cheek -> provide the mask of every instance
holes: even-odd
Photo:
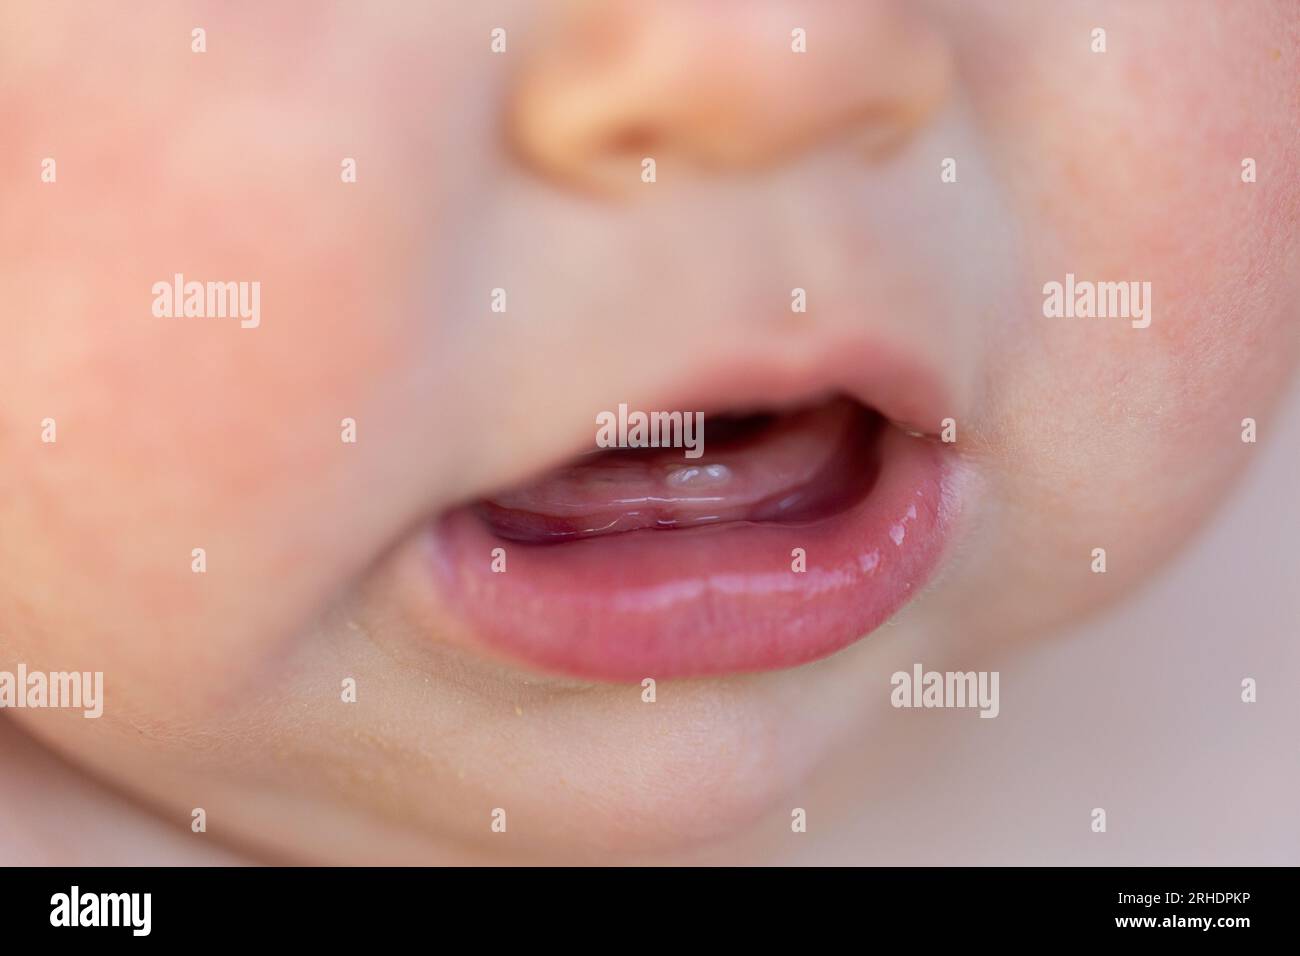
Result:
[[[418,390],[439,350],[431,345],[430,316],[416,289],[438,198],[454,143],[427,120],[465,98],[442,73],[468,70],[438,46],[469,51],[462,36],[421,44],[433,31],[379,15],[335,11],[288,44],[294,58],[276,48],[292,25],[270,13],[257,30],[231,21],[237,15],[214,5],[200,21],[179,9],[124,37],[82,9],[63,8],[24,28],[35,36],[26,69],[55,99],[17,110],[0,168],[6,180],[0,238],[23,253],[0,264],[18,371],[0,409],[0,582],[0,651],[34,667],[103,670],[113,699],[104,719],[207,721],[239,709],[301,636],[318,608],[408,511],[411,498],[371,493],[405,478],[404,458],[439,431]],[[190,280],[260,282],[260,326],[246,329],[229,320],[154,318],[152,285],[179,272]],[[45,37],[62,25],[115,36],[121,43],[62,46]],[[88,50],[95,89],[64,81],[79,70],[62,49]],[[30,176],[30,159],[53,153],[58,163],[57,189]],[[209,53],[189,53],[189,30],[198,21],[208,27]],[[348,448],[339,438],[342,418],[357,418],[362,444]],[[427,90],[424,120],[401,108],[413,89]],[[58,444],[40,443],[40,421],[48,415],[57,421]],[[205,548],[208,573],[192,573],[192,551]],[[357,159],[356,183],[341,179],[343,157]]]
[[[20,358],[0,413],[1,486],[0,586],[5,652],[34,666],[103,670],[121,708],[181,713],[221,707],[301,619],[341,560],[347,515],[357,513],[358,471],[383,469],[382,455],[341,457],[340,419],[352,415],[372,425],[375,387],[409,365],[410,315],[397,302],[399,279],[411,272],[408,201],[383,188],[384,164],[372,161],[354,186],[339,180],[342,155],[403,156],[379,121],[351,124],[346,144],[337,140],[330,101],[308,86],[258,75],[256,50],[241,64],[227,47],[208,64],[234,77],[214,87],[186,59],[144,79],[130,70],[132,50],[98,64],[105,88],[133,94],[100,106],[73,95],[18,117],[15,153],[23,162],[52,150],[58,161],[58,186],[44,186],[25,168],[6,178],[5,205],[18,214],[0,227],[22,255],[0,265],[11,349]],[[153,284],[179,273],[192,280],[260,283],[260,326],[241,329],[239,319],[153,317]],[[207,550],[208,574],[193,574],[190,555],[197,546]],[[55,418],[58,443],[42,444],[40,422]],[[166,48],[174,23],[150,39]],[[149,87],[152,96],[134,96],[133,84]],[[416,163],[403,157],[406,182]]]
[[[1119,567],[1150,570],[1207,515],[1257,446],[1241,443],[1242,418],[1264,421],[1293,370],[1300,345],[1297,311],[1297,143],[1277,132],[1294,128],[1296,43],[1266,23],[1232,24],[1237,43],[1221,50],[1208,29],[1203,36],[1156,28],[1120,12],[1106,19],[1111,49],[1094,61],[1077,55],[1066,70],[1050,61],[1065,54],[1050,50],[1028,65],[1039,81],[1002,119],[999,139],[1015,151],[1002,156],[1025,233],[1026,293],[1018,318],[1005,324],[1001,355],[990,381],[989,466],[1000,475],[999,495],[1008,519],[1003,534],[1044,559],[1025,571],[1060,605],[1139,582],[1140,574],[1109,575],[1101,588],[1063,572],[1087,565],[1091,547],[1104,546],[1123,555]],[[1067,272],[1082,280],[1151,282],[1151,326],[1137,330],[1125,319],[1043,317],[1042,283],[1064,282]],[[1242,159],[1254,158],[1259,181],[1242,182]],[[1006,561],[1024,563],[1009,545]]]
[[[1294,119],[1300,106],[1295,78],[1300,67],[1300,41],[1282,3],[1238,10],[1225,5],[1187,4],[1197,15],[1181,25],[1164,15],[1173,5],[1108,5],[1098,9],[1065,7],[1065,22],[1056,29],[1039,26],[1044,42],[1024,50],[1026,76],[1005,98],[1003,110],[993,120],[1007,151],[1001,156],[1020,201],[1020,219],[1033,225],[1030,237],[1036,268],[1030,278],[1060,280],[1068,270],[1083,278],[1151,281],[1157,316],[1145,335],[1158,340],[1172,373],[1185,372],[1188,390],[1233,378],[1256,353],[1252,346],[1278,337],[1294,306],[1287,283],[1294,280],[1299,179]],[[1109,31],[1107,53],[1092,53],[1083,38],[1099,23]],[[1146,362],[1148,346],[1117,339],[1110,351]],[[1242,182],[1242,162],[1254,159],[1258,181]],[[1190,362],[1204,372],[1205,383],[1196,382],[1192,369],[1173,367]]]
[[[1043,319],[1040,337],[1048,344],[1057,384],[1067,386],[1076,415],[1088,414],[1101,442],[1130,435],[1130,461],[1162,465],[1186,461],[1189,450],[1200,456],[1196,467],[1210,479],[1217,464],[1237,457],[1221,454],[1237,437],[1241,418],[1263,416],[1294,367],[1297,351],[1296,222],[1297,198],[1289,179],[1278,178],[1271,185],[1242,183],[1240,159],[1247,151],[1270,169],[1285,169],[1297,159],[1258,130],[1187,141],[1184,127],[1171,120],[1171,127],[1151,129],[1145,147],[1095,152],[1084,174],[1072,163],[1070,183],[1057,186],[1078,198],[1053,224],[1062,252],[1038,268],[1059,282],[1071,271],[1080,279],[1150,283],[1149,328],[1137,329],[1124,319],[1079,318]],[[1206,110],[1224,107],[1205,100]]]

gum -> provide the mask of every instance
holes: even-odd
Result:
[[[877,416],[853,402],[839,401],[780,417],[761,430],[712,443],[704,459],[685,464],[676,449],[624,450],[606,453],[570,464],[531,484],[480,502],[477,511],[500,536],[514,540],[557,541],[650,528],[672,529],[729,522],[791,519],[842,505],[849,494],[864,491],[872,472],[867,454],[881,422]]]

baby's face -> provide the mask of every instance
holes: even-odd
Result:
[[[1297,138],[1297,7],[1291,2],[611,2],[593,3],[6,5],[0,13],[0,112],[10,119],[3,159],[4,397],[0,407],[0,669],[103,671],[104,717],[25,709],[12,716],[74,760],[159,805],[182,826],[201,805],[211,833],[269,853],[324,860],[617,859],[743,834],[848,739],[869,734],[895,668],[986,665],[1012,638],[1038,637],[1144,583],[1213,508],[1257,446],[1242,440],[1243,418],[1256,420],[1261,442],[1297,354]],[[600,414],[634,410],[705,412],[704,449],[591,455]],[[225,317],[184,315],[185,282],[258,282],[258,308]]]

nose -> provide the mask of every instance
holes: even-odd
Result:
[[[567,5],[565,13],[540,27],[512,88],[509,131],[522,163],[574,187],[624,193],[642,186],[643,159],[655,159],[657,179],[670,170],[697,175],[780,163],[835,139],[855,143],[866,156],[878,156],[903,143],[925,125],[945,99],[950,77],[950,51],[940,35],[902,0],[819,0],[800,3],[751,0],[601,0]]]

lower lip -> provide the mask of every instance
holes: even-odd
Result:
[[[468,507],[444,516],[426,539],[443,601],[474,641],[495,654],[544,670],[587,679],[619,681],[742,673],[791,667],[832,654],[876,629],[921,588],[938,563],[953,515],[946,454],[938,444],[888,428],[881,439],[881,469],[872,491],[849,509],[804,525],[739,522],[681,530],[644,530],[553,545],[503,541]],[[494,555],[504,548],[505,571],[493,571]]]

